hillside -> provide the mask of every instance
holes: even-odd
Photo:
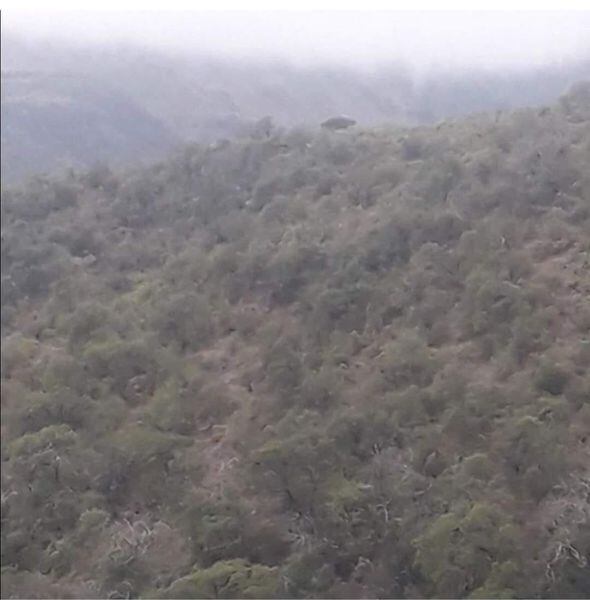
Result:
[[[481,70],[433,71],[419,76],[408,67],[397,63],[368,70],[326,65],[301,66],[262,60],[226,61],[203,56],[173,56],[137,48],[107,48],[31,42],[2,33],[2,174],[5,184],[22,180],[28,175],[69,165],[93,167],[96,162],[107,162],[113,166],[164,157],[177,142],[213,143],[219,139],[248,135],[259,120],[271,114],[277,127],[316,126],[327,118],[341,114],[349,115],[366,127],[391,122],[408,125],[434,123],[442,119],[479,112],[552,103],[571,83],[590,77],[590,59],[522,71],[505,72]]]
[[[2,73],[1,121],[2,175],[4,183],[11,183],[33,173],[93,165],[100,162],[115,164],[162,158],[177,144],[178,138],[158,119],[120,92],[93,80],[66,72],[11,71]]]
[[[413,128],[386,126],[333,132],[292,129],[205,146],[194,145],[151,167],[118,172],[103,168],[56,177],[36,177],[25,186],[2,190],[2,597],[219,598],[359,597],[584,598],[590,594],[590,172],[590,85],[581,83],[552,107],[484,115]]]

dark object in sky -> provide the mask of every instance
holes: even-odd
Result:
[[[336,117],[332,117],[321,123],[321,127],[325,129],[334,130],[345,129],[352,126],[356,124],[355,120],[348,117],[342,116],[338,116]]]

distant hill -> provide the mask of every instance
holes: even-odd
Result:
[[[63,72],[7,71],[2,74],[1,132],[2,152],[2,172],[5,183],[28,174],[55,170],[59,168],[88,166],[103,161],[111,163],[136,162],[138,158],[146,160],[162,157],[173,148],[176,138],[166,125],[119,92],[108,89],[100,83],[79,75]]]
[[[352,127],[343,131],[288,129],[212,144],[189,145],[161,162],[130,170],[101,168],[33,178],[25,185],[4,189],[1,202],[2,330],[1,368],[2,520],[2,598],[585,598],[590,592],[590,303],[590,84],[580,84],[550,107],[485,114],[418,127]]]
[[[2,44],[2,172],[6,182],[65,164],[88,165],[105,160],[114,164],[163,156],[177,141],[213,142],[219,139],[251,135],[260,119],[269,116],[280,127],[306,126],[315,127],[332,116],[347,114],[364,126],[390,122],[401,124],[433,123],[439,120],[478,112],[552,103],[571,83],[590,76],[590,61],[511,73],[488,72],[430,73],[418,78],[400,64],[369,71],[332,67],[306,68],[271,62],[232,62],[203,57],[171,57],[131,48],[108,49],[60,46],[29,42],[4,34]]]

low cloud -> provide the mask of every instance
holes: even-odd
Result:
[[[461,11],[433,12],[320,12],[232,12],[226,11],[194,12],[4,12],[1,25],[4,31],[32,38],[59,39],[63,41],[116,45],[131,44],[177,53],[214,55],[225,58],[285,60],[301,65],[332,64],[355,66],[377,66],[383,63],[404,63],[417,69],[446,67],[485,68],[527,67],[575,59],[590,54],[590,12],[465,12]]]

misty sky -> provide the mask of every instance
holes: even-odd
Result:
[[[106,12],[15,12],[3,10],[2,30],[36,38],[62,38],[68,41],[117,44],[126,43],[147,45],[153,48],[220,55],[224,57],[285,59],[297,63],[336,63],[354,66],[373,65],[384,62],[404,62],[419,68],[435,66],[458,67],[480,67],[531,66],[590,55],[590,12],[352,12]]]

